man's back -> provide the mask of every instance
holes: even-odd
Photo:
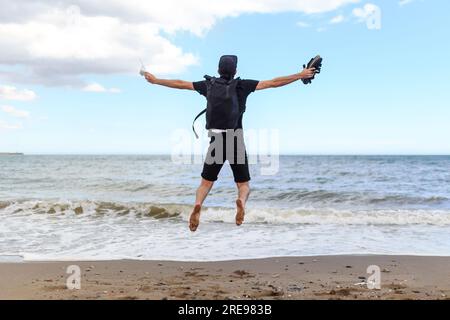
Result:
[[[240,110],[245,111],[247,99],[250,94],[255,91],[259,81],[256,80],[238,79],[237,87],[236,88]],[[194,89],[200,94],[207,97],[207,80],[193,82]],[[238,122],[236,129],[243,129],[242,122],[242,115],[241,115]]]

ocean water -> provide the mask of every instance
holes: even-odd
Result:
[[[188,220],[202,165],[185,165],[173,164],[169,156],[31,156],[0,156],[0,257],[22,257],[26,260],[113,259],[149,259],[205,261],[279,256],[345,254],[385,254],[450,255],[450,156],[281,156],[279,172],[273,176],[262,176],[258,165],[251,166],[252,192],[248,205],[245,224],[238,228],[234,223],[234,204],[236,192],[229,166],[225,166],[205,205],[198,231],[192,234],[188,228]]]

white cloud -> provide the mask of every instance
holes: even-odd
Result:
[[[36,99],[37,96],[33,91],[25,89],[21,90],[13,86],[10,86],[0,85],[0,98],[8,100],[26,101],[30,101]]]
[[[296,23],[296,25],[302,28],[305,28],[310,27],[310,24],[307,23],[302,21],[300,21]]]
[[[149,0],[69,0],[53,1],[49,0],[23,1],[0,0],[0,61],[0,65],[21,67],[21,72],[14,71],[2,72],[4,80],[23,83],[36,83],[48,85],[70,85],[82,88],[87,85],[82,79],[81,75],[92,74],[111,74],[134,73],[139,69],[139,57],[147,63],[147,68],[158,74],[171,74],[178,73],[198,62],[198,57],[174,44],[161,34],[161,30],[170,33],[185,31],[201,37],[212,28],[217,21],[226,17],[234,17],[247,13],[303,12],[308,14],[332,11],[346,4],[358,2],[360,0],[228,0],[225,6],[223,0],[167,0],[163,1]]]
[[[406,5],[412,2],[414,0],[401,0],[400,2],[399,0],[399,5],[402,6]]]
[[[330,21],[331,24],[337,24],[342,23],[345,19],[343,15],[340,15],[333,17]]]
[[[365,4],[363,8],[355,8],[353,11],[353,15],[357,18],[359,22],[365,22],[368,29],[371,30],[380,30],[381,28],[381,20],[382,16],[381,12],[381,8],[374,4],[368,3],[366,4]]]
[[[358,18],[360,22],[366,21],[375,11],[379,9],[379,7],[373,4],[369,3],[367,3],[361,8],[355,8],[352,12],[354,16]]]
[[[83,88],[83,91],[89,92],[104,93],[108,92],[109,93],[120,93],[121,91],[120,89],[116,88],[106,88],[100,84],[96,83],[91,83]]]
[[[1,110],[6,113],[7,113],[12,116],[20,118],[28,118],[30,114],[29,113],[28,111],[16,109],[15,107],[7,105],[3,105],[5,106],[1,106]]]
[[[0,121],[0,130],[13,130],[22,129],[22,124],[9,124],[1,120]]]

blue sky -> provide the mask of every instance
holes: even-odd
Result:
[[[239,56],[238,75],[242,78],[262,80],[297,72],[305,62],[318,53],[324,57],[323,71],[309,87],[298,82],[286,87],[256,92],[249,97],[244,122],[244,128],[280,130],[280,152],[292,154],[450,154],[450,105],[450,72],[448,32],[450,3],[444,0],[428,1],[413,0],[403,4],[399,1],[344,1],[336,8],[317,9],[315,14],[306,9],[271,9],[264,13],[254,10],[212,18],[213,24],[198,27],[193,22],[174,30],[159,28],[154,45],[142,58],[150,70],[153,65],[157,76],[195,81],[201,80],[204,74],[215,74],[219,55],[234,54]],[[113,62],[109,69],[97,63],[79,68],[69,59],[56,55],[31,57],[26,63],[10,59],[22,49],[2,38],[1,28],[13,23],[20,25],[23,21],[7,21],[0,16],[0,42],[5,53],[0,56],[0,135],[0,151],[17,151],[29,153],[171,153],[171,135],[178,129],[190,130],[192,119],[206,104],[204,98],[195,92],[173,90],[148,84],[138,75],[139,60],[120,58],[133,66],[120,68]],[[369,29],[355,10],[372,3],[381,9],[381,29]],[[173,58],[183,60],[155,62],[152,51],[168,44],[182,51],[173,51]],[[38,77],[39,63],[52,64],[59,77]],[[72,42],[77,54],[85,49],[77,49],[75,35]],[[112,11],[105,5],[99,13]],[[79,8],[82,15],[86,10],[81,3]],[[194,20],[197,14],[194,7],[192,15]],[[200,129],[204,124],[203,120],[197,124]],[[16,29],[24,34],[27,29]],[[136,74],[131,71],[135,64]]]

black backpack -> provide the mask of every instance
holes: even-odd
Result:
[[[205,75],[207,90],[207,107],[195,117],[192,128],[196,137],[199,138],[195,130],[194,125],[195,121],[206,112],[206,129],[236,129],[240,118],[243,113],[239,105],[238,97],[236,88],[240,78],[228,80],[222,78],[218,78]]]

